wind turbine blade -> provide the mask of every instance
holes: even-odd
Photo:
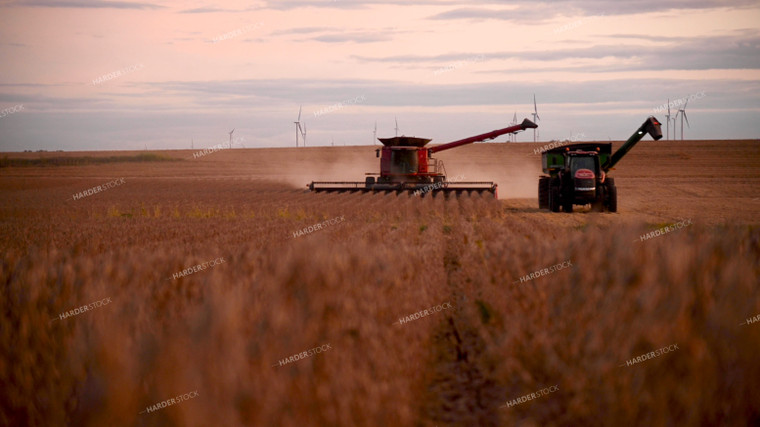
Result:
[[[537,113],[537,109],[536,98],[535,93],[534,95],[534,112]]]
[[[302,110],[302,104],[299,108],[298,121],[299,123],[300,121]]]
[[[684,112],[683,116],[686,121],[688,127],[690,128],[690,123],[689,125],[688,117],[685,111]]]
[[[687,99],[684,105],[683,109],[685,112],[686,107],[688,104],[688,99]]]

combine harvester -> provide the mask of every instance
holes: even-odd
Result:
[[[526,119],[520,124],[441,145],[425,148],[431,139],[401,136],[390,138],[378,138],[385,146],[375,151],[380,160],[380,173],[368,173],[364,182],[323,182],[315,181],[307,185],[310,190],[316,192],[395,192],[399,194],[403,192],[424,195],[428,193],[443,193],[444,195],[470,193],[490,193],[497,197],[497,184],[490,182],[473,182],[447,181],[443,162],[432,157],[434,153],[481,141],[492,139],[505,134],[514,133],[530,128],[537,128],[536,124]]]
[[[564,211],[569,213],[573,211],[573,205],[582,205],[591,204],[593,210],[602,211],[606,208],[610,212],[617,212],[617,191],[613,178],[607,176],[608,171],[616,165],[643,137],[647,133],[655,140],[662,139],[661,124],[656,118],[650,116],[640,127],[615,153],[611,154],[611,143],[582,143],[559,147],[546,151],[542,155],[543,172],[548,175],[539,177],[538,191],[539,209],[548,209],[554,212]]]

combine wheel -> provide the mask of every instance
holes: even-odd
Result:
[[[375,182],[375,177],[371,176],[369,176],[365,178],[365,186],[367,189],[371,189],[374,186]]]
[[[551,180],[547,177],[540,177],[538,185],[538,197],[539,209],[549,209],[550,186],[549,185]]]

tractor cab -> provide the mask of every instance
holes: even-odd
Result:
[[[601,169],[598,153],[594,151],[576,151],[567,153],[568,158],[567,165],[570,176],[573,182],[576,195],[583,197],[590,196],[595,196],[597,179],[600,175]]]

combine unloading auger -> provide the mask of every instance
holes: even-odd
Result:
[[[380,173],[368,173],[364,182],[336,181],[331,182],[317,181],[307,184],[310,190],[316,192],[405,192],[421,195],[433,193],[455,194],[490,193],[496,196],[497,184],[490,182],[481,182],[447,181],[443,162],[432,157],[434,153],[481,141],[492,139],[508,133],[515,133],[531,128],[537,128],[536,124],[527,119],[516,125],[429,148],[424,146],[432,140],[423,138],[400,136],[389,138],[378,138],[385,146],[375,151],[380,160]]]

